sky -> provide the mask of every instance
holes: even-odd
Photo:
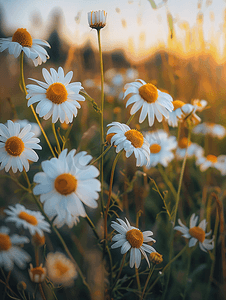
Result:
[[[166,43],[168,35],[167,15],[168,11],[172,14],[176,32],[180,34],[180,24],[185,21],[189,23],[191,28],[195,25],[198,12],[204,13],[204,34],[206,41],[211,28],[216,32],[221,31],[223,27],[224,13],[226,6],[225,0],[171,0],[165,1],[165,5],[161,5],[164,1],[159,0],[155,0],[156,5],[160,5],[158,9],[153,9],[148,0],[116,0],[112,1],[106,0],[10,0],[0,0],[0,5],[3,11],[3,17],[5,28],[5,32],[11,34],[18,28],[24,27],[32,34],[33,38],[46,38],[51,28],[51,15],[54,10],[61,10],[63,15],[63,26],[62,33],[67,42],[80,45],[89,40],[95,44],[96,40],[95,30],[91,30],[88,25],[87,16],[87,12],[94,10],[105,10],[107,13],[107,25],[102,31],[102,40],[103,50],[110,50],[114,48],[127,47],[129,41],[133,40],[135,48],[140,46],[145,47],[156,45],[160,42]],[[32,25],[32,16],[41,16],[41,22],[36,26]]]

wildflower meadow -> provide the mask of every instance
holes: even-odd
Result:
[[[226,118],[225,61],[216,59],[211,52],[212,46],[206,44],[202,32],[202,7],[217,5],[217,1],[198,1],[197,30],[190,30],[186,22],[179,23],[185,34],[183,44],[178,37],[174,18],[167,7],[167,1],[149,1],[147,3],[154,12],[165,7],[168,36],[167,47],[156,48],[151,59],[137,63],[132,57],[125,59],[117,53],[115,61],[101,48],[111,11],[100,10],[83,12],[80,17],[85,19],[96,46],[96,51],[85,51],[82,56],[78,48],[70,48],[64,61],[62,49],[56,63],[54,56],[57,52],[50,40],[34,38],[27,28],[18,27],[11,36],[0,38],[1,79],[0,164],[0,296],[1,300],[14,299],[32,300],[91,299],[169,300],[173,299],[200,300],[225,299],[226,287],[225,211],[226,163]],[[222,30],[225,56],[225,30],[226,18],[224,15]],[[128,5],[135,5],[132,0]]]

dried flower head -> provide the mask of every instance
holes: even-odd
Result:
[[[35,267],[35,269],[31,263],[30,265],[30,269],[28,270],[31,281],[36,283],[40,283],[44,281],[46,276],[47,271],[46,268],[45,269],[41,263],[39,267]]]

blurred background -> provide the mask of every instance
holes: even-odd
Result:
[[[222,0],[200,0],[182,1],[174,0],[152,1],[144,0],[98,1],[90,0],[82,1],[60,0],[56,1],[14,0],[0,0],[0,37],[8,37],[13,35],[17,28],[26,28],[31,34],[33,38],[39,38],[47,40],[52,48],[47,50],[51,59],[44,65],[34,68],[30,59],[25,72],[25,79],[30,77],[42,80],[41,69],[62,66],[67,71],[73,70],[74,74],[73,80],[81,82],[86,90],[99,86],[99,65],[96,32],[88,26],[87,13],[92,10],[104,9],[107,13],[107,25],[101,32],[102,44],[104,55],[104,71],[110,70],[106,79],[105,95],[113,101],[112,97],[119,99],[117,91],[121,90],[126,82],[130,82],[137,78],[152,82],[159,88],[167,91],[176,99],[188,102],[195,98],[202,98],[208,100],[210,105],[214,103],[213,110],[206,112],[205,116],[207,120],[215,122],[225,123],[225,96],[226,90],[225,77],[226,67],[225,63],[226,33],[226,2]],[[0,64],[1,68],[0,77],[0,115],[3,122],[10,118],[10,110],[5,100],[9,97],[16,106],[20,103],[21,94],[18,87],[19,65],[18,60],[8,54],[6,49],[0,56]],[[126,74],[127,69],[132,69]],[[26,79],[26,84],[30,82]]]

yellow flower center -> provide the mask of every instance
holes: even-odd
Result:
[[[64,264],[60,261],[56,261],[55,266],[56,271],[55,269],[55,271],[57,276],[63,276],[69,269],[69,267]]]
[[[183,149],[187,148],[187,144],[188,146],[192,145],[191,144],[191,142],[189,142],[189,145],[188,144],[188,139],[185,137],[183,137],[183,138],[179,140],[178,145],[181,149]]]
[[[160,253],[156,252],[152,252],[151,254],[150,252],[150,259],[152,263],[156,264],[160,264],[163,260],[162,255]]]
[[[139,89],[139,93],[142,98],[149,103],[153,103],[157,100],[158,96],[158,91],[156,87],[152,84],[150,83],[146,83],[148,84],[142,85]]]
[[[111,143],[111,139],[115,134],[116,133],[111,133],[107,135],[106,138],[106,143],[107,141],[110,145]]]
[[[56,104],[60,104],[66,101],[67,99],[68,93],[64,85],[65,84],[60,83],[56,82],[58,83],[54,83],[49,86],[46,92],[46,97],[54,103]]]
[[[8,138],[7,141],[5,143],[5,149],[9,155],[16,156],[20,156],[24,149],[24,145],[23,141],[19,138],[15,136]]]
[[[63,195],[68,195],[75,191],[77,187],[77,182],[76,178],[72,175],[68,173],[65,173],[60,175],[55,179],[55,183],[54,183],[56,191]]]
[[[129,140],[135,148],[141,148],[144,142],[144,138],[142,134],[138,131],[134,129],[127,131],[124,135],[126,136],[127,140]]]
[[[136,229],[131,229],[133,230],[129,230],[126,234],[126,238],[130,244],[132,248],[140,248],[140,247],[143,243],[144,237],[143,239],[143,234],[140,230]]]
[[[0,251],[6,251],[10,249],[12,245],[10,238],[7,234],[0,233]]]
[[[199,107],[202,107],[202,104],[199,102],[195,102],[194,104]]]
[[[172,102],[172,103],[174,107],[174,111],[177,109],[182,107],[185,103],[184,102],[179,100],[176,100]]]
[[[19,28],[13,35],[12,40],[12,42],[16,42],[20,44],[23,47],[31,47],[32,45],[32,38],[28,31],[27,30],[23,28]]]
[[[197,239],[198,241],[202,243],[205,239],[205,233],[203,229],[199,227],[194,227],[190,229],[189,230],[189,234],[193,237]]]
[[[211,162],[214,163],[218,162],[217,161],[217,157],[214,155],[210,155],[212,154],[208,155],[207,155],[206,159]]]
[[[158,144],[152,144],[150,147],[150,152],[154,154],[159,153],[161,149],[161,146]]]
[[[20,212],[18,216],[20,219],[24,220],[30,224],[35,226],[39,223],[38,222],[36,217],[29,214],[23,211],[21,212]]]

